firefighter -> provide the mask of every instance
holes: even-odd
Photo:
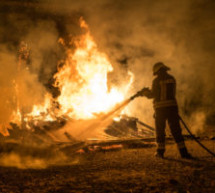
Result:
[[[154,64],[153,69],[153,74],[157,77],[153,80],[152,89],[143,89],[142,96],[146,96],[148,98],[153,98],[154,107],[155,111],[155,116],[156,136],[157,148],[156,157],[164,158],[165,148],[165,131],[166,121],[168,121],[169,126],[174,139],[177,144],[181,157],[184,158],[191,159],[192,157],[188,152],[186,147],[184,141],[182,134],[182,130],[179,123],[178,107],[175,95],[176,95],[176,81],[174,77],[166,72],[171,69],[161,62],[159,62]]]

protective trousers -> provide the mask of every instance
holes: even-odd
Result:
[[[182,134],[182,130],[179,123],[178,107],[176,106],[171,106],[167,107],[157,108],[155,110],[155,118],[156,132],[157,150],[158,153],[163,154],[165,151],[165,133],[166,121],[168,121],[169,126],[173,137],[174,137],[176,143],[177,143],[179,150],[186,148],[184,142],[184,140]]]

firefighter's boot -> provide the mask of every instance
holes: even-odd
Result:
[[[160,149],[159,148],[155,154],[155,157],[160,158],[164,159],[162,158],[164,158],[164,154],[165,150],[161,149],[163,150]]]
[[[188,152],[186,147],[182,148],[179,149],[179,150],[181,157],[182,158],[189,159],[193,159],[192,155],[189,153]]]

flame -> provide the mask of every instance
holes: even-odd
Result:
[[[80,23],[81,28],[85,29],[86,33],[76,39],[74,43],[76,47],[76,51],[67,50],[67,57],[64,65],[55,76],[56,81],[54,85],[59,87],[61,91],[61,95],[57,99],[60,105],[62,110],[61,114],[66,114],[70,117],[76,119],[87,119],[95,117],[97,113],[106,112],[111,109],[115,104],[120,102],[124,100],[124,94],[127,90],[127,86],[120,88],[113,87],[108,90],[107,77],[109,72],[113,71],[113,68],[107,57],[104,53],[99,52],[97,46],[94,41],[90,33],[88,26],[85,21],[81,18]]]
[[[34,119],[35,120],[53,121],[55,120],[55,116],[53,114],[50,110],[52,98],[50,94],[47,93],[45,96],[45,99],[44,104],[38,105],[34,105],[33,108],[32,112],[26,115],[25,120],[27,123],[30,120]]]
[[[26,128],[30,128],[30,122],[37,124],[38,120],[47,121],[53,121],[57,119],[57,117],[61,117],[73,119],[94,119],[100,114],[108,112],[118,103],[123,101],[133,81],[133,73],[128,72],[130,79],[128,83],[119,87],[111,87],[108,84],[108,73],[113,72],[113,67],[109,61],[107,55],[99,51],[96,44],[91,36],[89,28],[85,21],[81,17],[80,22],[80,26],[85,33],[75,38],[72,38],[68,46],[61,37],[58,42],[65,47],[66,55],[65,60],[61,61],[61,67],[58,67],[58,71],[54,76],[55,81],[54,85],[60,89],[60,96],[54,100],[50,94],[46,94],[43,104],[37,105],[32,105],[32,112],[27,114],[22,112],[19,102],[19,83],[20,85],[23,77],[18,77],[14,83],[17,97],[17,106],[11,117],[11,122],[18,124],[20,127],[24,123]],[[23,62],[29,56],[29,52],[26,51],[23,57],[19,56],[18,71],[19,71],[21,67],[25,67],[25,61]],[[23,44],[24,48],[19,51],[21,55],[26,49],[26,44]],[[53,107],[53,102],[59,104],[57,108]]]

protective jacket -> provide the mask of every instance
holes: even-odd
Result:
[[[176,93],[176,81],[174,77],[167,73],[163,73],[155,78],[153,81],[151,92],[145,95],[149,98],[153,98],[154,99],[153,104],[154,102],[154,107],[155,109],[164,107],[177,106],[177,102],[175,97]]]

